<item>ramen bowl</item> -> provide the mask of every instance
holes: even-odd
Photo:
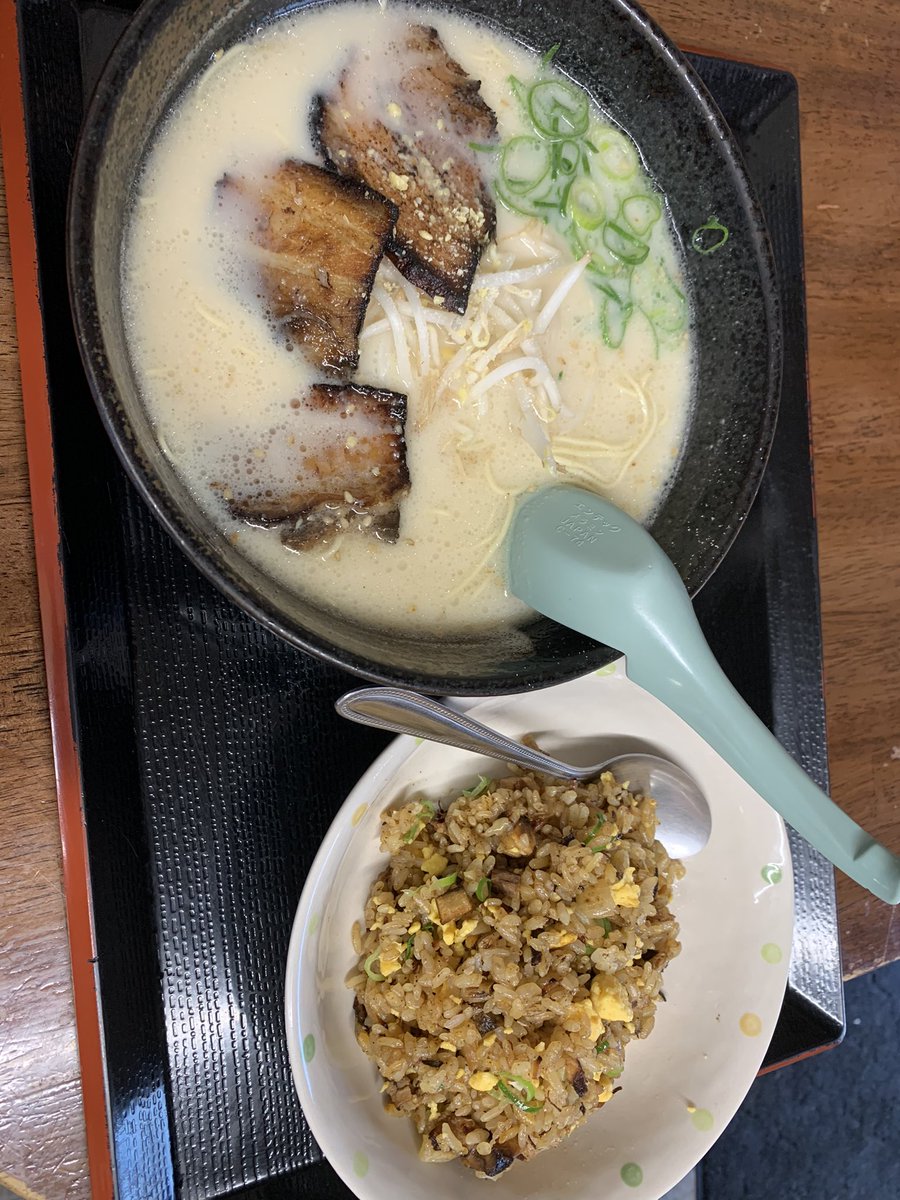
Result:
[[[610,650],[546,619],[459,636],[380,628],[343,615],[311,595],[300,595],[255,562],[217,525],[166,452],[143,399],[130,349],[123,301],[122,250],[143,165],[166,116],[212,59],[275,17],[319,4],[277,5],[267,0],[146,0],[114,50],[88,111],[75,161],[69,209],[69,273],[72,304],[85,369],[105,426],[128,473],[153,513],[195,565],[243,610],[289,642],[370,679],[440,693],[490,694],[522,691],[576,677],[611,660]],[[649,527],[693,594],[707,581],[738,531],[756,494],[774,429],[780,375],[781,341],[776,286],[764,223],[732,136],[689,65],[641,11],[622,0],[519,4],[516,0],[460,0],[447,9],[474,18],[538,52],[558,42],[556,65],[589,91],[606,115],[634,138],[648,173],[665,197],[671,226],[681,244],[685,283],[692,300],[695,374],[692,409],[677,466]],[[729,230],[728,242],[712,254],[691,234],[712,222]]]

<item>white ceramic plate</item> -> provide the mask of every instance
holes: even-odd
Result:
[[[355,1043],[351,994],[343,982],[356,962],[349,937],[353,921],[361,918],[368,888],[385,860],[378,847],[380,812],[415,792],[438,797],[496,768],[487,760],[444,746],[399,737],[369,769],[340,810],[312,866],[296,916],[287,962],[287,1034],[295,1083],[312,1132],[335,1170],[361,1200],[390,1200],[413,1195],[443,1200],[490,1194],[492,1200],[659,1198],[700,1160],[733,1116],[755,1077],[778,1017],[786,984],[793,920],[793,890],[788,844],[782,820],[676,716],[626,678],[620,666],[551,689],[481,702],[468,711],[511,736],[535,733],[543,749],[586,765],[607,755],[644,747],[677,761],[695,776],[709,800],[713,818],[708,848],[689,861],[672,906],[681,926],[682,953],[665,972],[667,1003],[658,1005],[656,1026],[648,1039],[628,1046],[621,1092],[564,1144],[508,1171],[491,1183],[479,1180],[460,1164],[421,1164],[412,1123],[383,1113],[378,1074]]]

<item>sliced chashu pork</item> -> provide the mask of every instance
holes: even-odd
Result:
[[[480,256],[495,231],[496,213],[490,190],[469,142],[488,143],[496,138],[496,116],[480,96],[479,85],[449,56],[436,30],[425,25],[410,25],[391,46],[387,56],[376,59],[358,51],[344,69],[333,91],[314,100],[312,119],[313,136],[322,155],[336,171],[367,184],[393,201],[400,210],[387,253],[411,282],[434,297],[441,297],[447,308],[463,314]]]
[[[313,365],[330,375],[347,379],[356,368],[359,356],[358,339],[375,275],[394,226],[397,210],[389,200],[359,183],[308,163],[288,159],[271,175],[258,182],[227,175],[218,183],[222,200],[235,193],[252,223],[252,238],[270,315],[285,328]]]
[[[303,397],[292,402],[289,419],[261,445],[249,448],[246,459],[216,485],[236,517],[259,526],[282,526],[282,542],[290,549],[303,550],[318,546],[353,528],[391,542],[398,540],[401,501],[409,486],[404,431],[407,398],[396,393],[357,385],[314,384]]]

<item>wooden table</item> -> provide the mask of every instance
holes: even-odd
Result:
[[[830,755],[834,798],[874,833],[900,852],[900,395],[897,327],[900,323],[900,224],[894,199],[900,173],[900,28],[895,0],[648,0],[646,7],[680,45],[791,70],[800,82],[811,384]],[[59,838],[35,579],[5,209],[0,188],[0,657],[0,828],[0,1183],[19,1195],[82,1200],[91,1194],[86,1169],[61,878]],[[900,924],[895,913],[841,877],[838,887],[845,973],[849,978],[900,957]]]

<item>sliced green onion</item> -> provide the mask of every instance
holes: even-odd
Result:
[[[552,164],[552,148],[545,142],[534,136],[520,136],[512,139],[503,147],[499,168],[500,180],[508,191],[514,196],[526,195],[534,190],[551,172]]]
[[[458,873],[455,871],[446,876],[436,880],[439,890],[445,890],[457,882]]]
[[[613,1079],[618,1078],[623,1072],[623,1066],[606,1070],[603,1072],[608,1078]]]
[[[491,885],[490,880],[486,877],[482,877],[476,886],[475,891],[475,895],[479,902],[484,902],[490,893],[491,889]]]
[[[595,1047],[595,1053],[599,1054],[604,1052],[609,1049],[610,1044],[608,1040],[604,1039],[601,1043],[599,1040]]]
[[[552,143],[558,174],[567,175],[574,175],[582,156],[580,148],[576,142],[571,140]]]
[[[633,266],[639,265],[645,261],[649,253],[649,247],[641,240],[615,221],[607,222],[603,228],[603,242],[610,254],[626,265]]]
[[[597,922],[603,928],[605,936],[609,936],[612,929],[612,925],[610,919],[604,917]]]
[[[499,144],[489,144],[473,142],[469,142],[468,147],[475,152],[484,153],[493,153],[499,151],[501,148]]]
[[[385,977],[381,974],[372,970],[371,965],[375,959],[379,957],[380,951],[376,950],[364,961],[364,970],[366,974],[372,981],[377,982],[384,981]]]
[[[601,331],[605,344],[614,350],[620,347],[624,339],[628,323],[633,313],[633,305],[629,302],[624,304],[607,297],[602,306],[600,320]],[[607,842],[602,846],[592,846],[590,851],[594,854],[601,853],[608,849],[611,843]]]
[[[597,948],[589,943],[585,943],[585,948],[586,952],[589,956],[593,954]]]
[[[633,281],[633,297],[653,327],[666,333],[679,333],[687,324],[687,301],[684,294],[672,279],[661,260],[656,260],[635,274]]]
[[[610,252],[604,241],[605,224],[588,233],[582,233],[573,224],[570,228],[569,240],[576,257],[581,257],[586,251],[590,253],[591,259],[587,266],[587,271],[593,276],[607,277],[621,275],[625,269],[623,262]],[[583,243],[583,248],[577,253],[577,247]]]
[[[614,349],[622,345],[630,321],[636,311],[646,318],[658,356],[662,333],[679,333],[687,323],[687,302],[661,265],[638,271],[648,258],[651,229],[663,216],[662,199],[655,194],[624,183],[639,171],[640,159],[634,143],[621,130],[592,120],[588,94],[567,80],[547,77],[528,87],[511,74],[509,84],[531,122],[532,132],[514,138],[499,148],[499,166],[494,188],[498,201],[517,215],[536,218],[557,230],[578,260],[589,254],[588,278],[602,295],[598,300],[600,329],[605,343]],[[713,216],[708,224],[695,232],[694,248],[705,254],[723,243],[729,232]],[[606,817],[600,815],[585,844],[596,854],[609,850],[615,838],[599,846],[590,845]],[[696,240],[712,229],[723,235],[713,247]],[[472,143],[473,150],[495,152],[492,145]],[[544,61],[549,64],[558,47],[549,49]]]
[[[549,48],[541,57],[541,64],[546,67],[550,64],[562,45],[558,42]]]
[[[606,818],[604,814],[600,814],[590,832],[587,841],[589,842],[595,837],[599,830],[606,822]],[[619,300],[618,295],[610,288],[600,284],[596,285],[609,296],[614,299]]]
[[[593,139],[596,146],[596,163],[602,172],[613,179],[625,180],[634,175],[638,167],[638,157],[634,144],[621,132],[611,129],[606,129],[597,133]]]
[[[645,194],[636,194],[625,199],[622,204],[622,216],[633,233],[642,238],[646,238],[653,226],[659,219],[662,213],[661,205],[655,197]]]
[[[535,1096],[535,1088],[531,1082],[518,1075],[505,1074],[497,1083],[495,1091],[521,1111],[529,1113],[537,1113],[545,1106],[543,1101],[535,1105],[531,1103]],[[525,1095],[519,1095],[515,1089],[520,1089]]]
[[[409,829],[403,837],[403,842],[407,844],[413,841],[418,834],[435,815],[435,805],[431,802],[426,800],[421,802],[420,810]]]
[[[545,137],[551,139],[568,139],[580,137],[587,131],[589,120],[589,109],[587,96],[581,89],[561,80],[544,80],[532,86],[528,94],[528,111],[535,129]]]
[[[697,252],[704,255],[710,254],[722,247],[729,240],[730,232],[726,226],[719,222],[715,216],[711,216],[707,222],[696,229],[691,237],[691,246]],[[712,237],[706,236],[711,233]]]
[[[529,94],[528,90],[522,82],[513,75],[508,76],[509,85],[514,95],[521,105],[526,116],[529,112],[529,105],[528,100]]]
[[[624,310],[623,317],[626,325],[634,310],[634,304],[629,300],[623,300],[610,289],[598,284],[596,286],[606,293],[610,298],[609,302],[610,306],[609,313],[615,314],[612,305],[617,305]],[[608,841],[601,845],[591,847],[591,851],[595,854],[607,851],[618,839],[618,835],[613,835]],[[608,328],[604,334],[606,338],[608,332],[611,336],[614,331]],[[601,328],[604,329],[603,316],[601,312]]]
[[[467,790],[463,790],[461,794],[469,798],[476,798],[485,792],[491,785],[493,781],[488,777],[479,774],[477,783],[471,788]]]
[[[606,212],[602,194],[589,177],[579,177],[573,181],[568,193],[568,208],[573,220],[580,228],[590,231],[597,229],[602,223]]]
[[[567,213],[568,204],[570,191],[575,180],[571,178],[560,193],[557,206],[560,216],[565,217]]]
[[[415,934],[410,934],[406,941],[404,952],[400,962],[406,962],[411,955],[414,947]],[[421,931],[426,932],[431,932],[434,928],[433,922],[427,922],[421,926]]]
[[[532,1082],[526,1078],[519,1075],[503,1072],[500,1077],[513,1087],[520,1090],[524,1093],[524,1098],[529,1102],[533,1100],[535,1096],[535,1088]]]
[[[621,332],[624,337],[624,326],[630,318],[633,307],[629,301],[623,298],[611,285],[594,280],[594,285],[606,298],[606,305],[611,305],[610,312],[615,317],[615,306],[627,311],[627,315],[623,310],[622,317],[624,321]],[[614,838],[609,840],[601,846],[590,846],[592,841],[602,826],[607,822],[607,817],[600,813],[584,844],[594,854],[602,852],[609,848]],[[612,337],[614,331],[608,327],[603,334],[607,344],[615,348],[621,343],[621,339],[617,344],[610,341],[606,334]],[[601,314],[601,328],[604,328],[603,323],[605,307]]]
[[[494,187],[497,197],[506,209],[521,216],[530,217],[538,217],[546,222],[546,218],[536,205],[534,200],[520,197],[514,197],[504,189],[499,178],[495,183]]]

